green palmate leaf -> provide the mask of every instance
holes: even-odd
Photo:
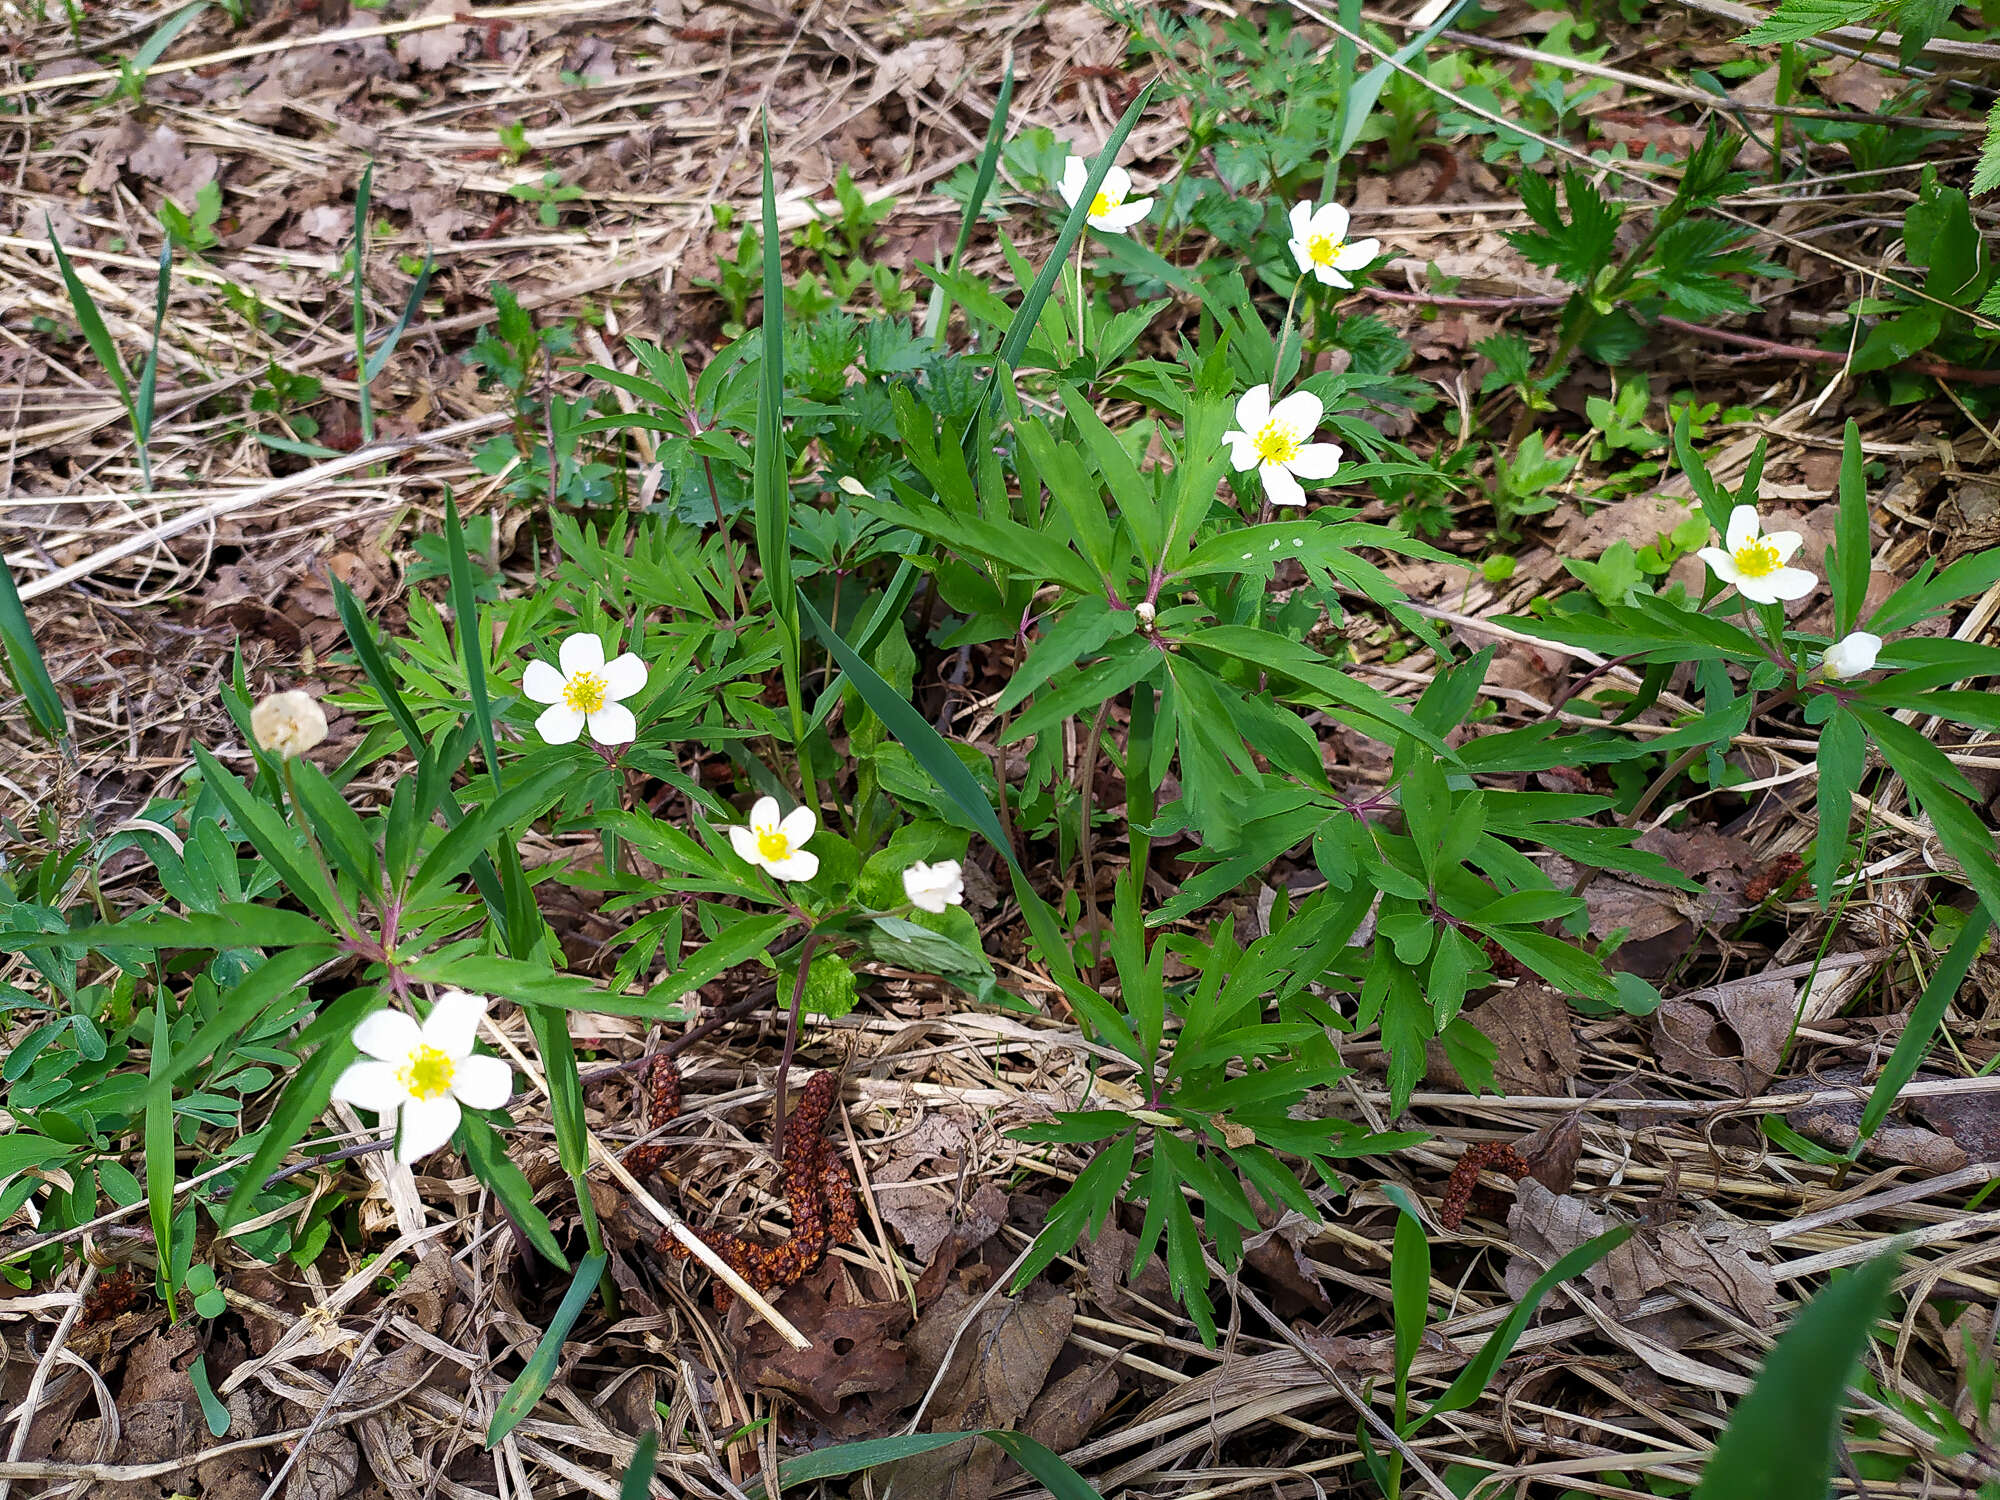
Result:
[[[223,766],[204,746],[196,744],[193,751],[205,783],[223,803],[237,829],[277,871],[287,891],[330,925],[337,925],[340,906],[326,878],[304,849],[298,835],[272,807],[256,798],[235,775]]]
[[[592,1254],[581,1260],[571,1285],[532,1357],[497,1403],[486,1435],[485,1446],[492,1448],[524,1419],[546,1392],[557,1371],[562,1345],[603,1275],[608,1260],[603,1254]]]
[[[1438,1400],[1402,1434],[1408,1438],[1433,1417],[1468,1408],[1486,1391],[1501,1363],[1509,1356],[1546,1295],[1562,1282],[1582,1273],[1631,1237],[1632,1227],[1625,1225],[1598,1236],[1565,1255],[1533,1283],[1499,1329],[1491,1335]]]
[[[1950,1003],[1954,999],[1993,927],[1992,918],[1983,907],[1967,914],[1959,933],[1929,980],[1875,1086],[1858,1128],[1860,1141],[1871,1139],[1893,1108],[1902,1088],[1915,1076]]]
[[[1895,1277],[1899,1256],[1893,1251],[1835,1279],[1802,1309],[1773,1349],[1752,1389],[1738,1404],[1695,1492],[1695,1500],[1828,1500],[1842,1399]]]
[[[1813,879],[1820,907],[1827,907],[1845,855],[1846,833],[1852,818],[1852,794],[1857,790],[1866,767],[1866,739],[1860,723],[1847,711],[1837,708],[1821,731],[1817,755],[1818,775],[1817,803],[1818,830],[1815,836]]]
[[[1844,637],[1854,628],[1866,601],[1871,555],[1865,467],[1858,426],[1851,418],[1846,424],[1839,482],[1839,505],[1835,543],[1829,569],[1837,616],[1836,637]]]
[[[0,659],[4,659],[8,674],[25,701],[30,716],[42,733],[58,743],[68,735],[66,713],[30,626],[10,569],[0,558]]]
[[[1886,0],[1781,0],[1780,4],[1758,25],[1737,40],[1748,45],[1769,45],[1796,42],[1842,27],[1866,22],[1886,8]]]
[[[1970,191],[1975,195],[1987,193],[2000,186],[2000,100],[1996,100],[1989,110],[1986,133],[1983,139],[1979,160]]]
[[[492,804],[468,816],[437,842],[418,869],[408,898],[413,904],[470,868],[496,839],[513,839],[515,830],[547,810],[575,779],[575,768],[557,762],[543,767],[539,772],[498,796]]]

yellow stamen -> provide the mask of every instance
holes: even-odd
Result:
[[[1100,190],[1093,199],[1090,211],[1090,217],[1102,217],[1118,206],[1117,201],[1113,199],[1106,193]]]
[[[1738,547],[1732,556],[1739,572],[1749,578],[1763,578],[1779,570],[1783,565],[1778,548],[1767,538],[1757,538]]]
[[[1288,464],[1297,457],[1301,446],[1299,439],[1290,429],[1275,420],[1266,423],[1253,440],[1253,447],[1261,463],[1270,464]]]
[[[755,830],[758,849],[761,856],[765,861],[775,863],[791,858],[792,850],[790,841],[780,828]]]
[[[603,676],[594,672],[580,671],[568,677],[563,690],[564,703],[572,710],[587,714],[596,713],[604,708],[606,699],[606,682]]]
[[[449,1093],[455,1077],[456,1061],[440,1048],[420,1044],[397,1072],[398,1081],[413,1098],[421,1100],[437,1099]]]
[[[1345,242],[1326,235],[1312,235],[1307,244],[1309,257],[1316,266],[1334,267],[1338,258],[1346,250]]]

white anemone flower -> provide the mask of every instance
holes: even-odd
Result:
[[[1343,451],[1335,444],[1310,442],[1323,414],[1323,403],[1309,392],[1297,391],[1272,406],[1268,384],[1253,387],[1238,400],[1235,413],[1237,429],[1224,434],[1233,468],[1240,472],[1256,467],[1268,498],[1274,505],[1301,506],[1307,501],[1299,479],[1320,482],[1330,480],[1338,470]]]
[[[1822,665],[1827,677],[1838,679],[1852,678],[1873,670],[1884,642],[1880,636],[1864,631],[1853,631],[1822,654]]]
[[[732,826],[727,830],[736,853],[743,859],[762,868],[779,881],[809,881],[817,874],[819,857],[801,847],[815,834],[816,816],[810,808],[800,807],[781,817],[777,800],[765,795],[753,805],[747,826]]]
[[[322,709],[310,695],[302,691],[291,690],[266,696],[254,706],[251,716],[252,733],[260,748],[287,758],[307,752],[325,740],[328,732],[328,722]]]
[[[1085,221],[1092,227],[1107,232],[1124,233],[1147,217],[1154,200],[1150,198],[1127,201],[1132,189],[1130,174],[1123,167],[1113,164],[1107,171],[1090,205]],[[1066,204],[1073,207],[1081,196],[1089,175],[1089,165],[1084,158],[1071,155],[1066,160],[1059,190]]]
[[[333,1084],[332,1098],[379,1115],[385,1131],[400,1128],[396,1155],[399,1163],[413,1163],[447,1144],[461,1119],[462,1107],[493,1110],[504,1106],[512,1091],[511,1068],[499,1058],[473,1053],[473,1044],[489,1000],[460,990],[443,993],[422,1025],[400,1011],[380,1010],[363,1019],[353,1031],[353,1043],[367,1056],[349,1066]]]
[[[1299,270],[1316,278],[1321,284],[1344,288],[1352,287],[1352,281],[1343,273],[1367,266],[1379,255],[1380,242],[1375,239],[1352,241],[1347,238],[1350,221],[1348,210],[1337,202],[1314,206],[1310,201],[1297,202],[1288,215],[1293,235],[1288,246]]]
[[[559,651],[560,670],[540,660],[529,664],[522,680],[522,692],[534,702],[550,705],[536,720],[536,729],[549,744],[572,744],[587,726],[594,741],[603,745],[623,745],[636,739],[636,720],[622,701],[643,690],[648,672],[639,656],[629,651],[607,664],[600,638],[593,633],[576,633],[562,640]]]
[[[919,909],[933,913],[942,913],[950,906],[963,904],[964,883],[961,864],[956,861],[942,861],[934,865],[916,860],[903,873],[903,883],[907,898]]]
[[[1740,504],[1731,512],[1725,537],[1726,548],[1704,547],[1698,554],[1722,582],[1735,585],[1743,597],[1761,605],[1802,599],[1817,586],[1817,576],[1803,569],[1786,566],[1804,541],[1800,533],[1789,531],[1764,534],[1755,507]]]

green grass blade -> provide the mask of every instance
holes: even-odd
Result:
[[[1891,1251],[1834,1280],[1801,1310],[1773,1349],[1750,1392],[1742,1398],[1705,1469],[1693,1500],[1826,1500],[1830,1494],[1834,1447],[1843,1395],[1865,1347],[1871,1325],[1881,1313],[1901,1257]]]
[[[136,440],[144,487],[150,491],[152,487],[150,448],[162,331],[171,289],[172,247],[170,243],[162,247],[158,266],[155,313],[150,345],[133,400],[131,418]]]
[[[1406,1211],[1398,1213],[1392,1253],[1391,1280],[1394,1333],[1395,1415],[1399,1426],[1406,1416],[1408,1377],[1427,1322],[1431,1261],[1430,1245],[1422,1224],[1414,1215]]]
[[[460,518],[453,496],[447,491],[445,498],[445,536],[450,597],[473,716],[496,794],[502,790],[497,749],[486,683],[479,610],[471,563]]]
[[[49,241],[79,325],[91,350],[108,374],[129,416],[133,411],[133,397],[125,366],[94,299],[77,274],[57,236],[52,222],[45,217]]]
[[[1321,201],[1331,201],[1337,194],[1340,162],[1354,145],[1381,93],[1398,65],[1407,66],[1440,34],[1453,24],[1470,0],[1457,0],[1431,26],[1393,54],[1393,63],[1387,60],[1377,62],[1345,92],[1340,108],[1340,131],[1330,157],[1322,187]]]
[[[10,569],[0,558],[0,649],[10,678],[21,693],[33,722],[48,738],[60,744],[68,734],[65,708],[52,680],[28,620]]]
[[[1865,463],[1858,426],[1851,418],[1845,426],[1842,462],[1839,473],[1839,499],[1835,544],[1828,572],[1837,610],[1836,639],[1851,633],[1865,605],[1871,563]]]
[[[422,299],[435,272],[436,264],[434,257],[428,251],[399,317],[389,330],[375,353],[369,357],[364,369],[364,380],[371,381],[378,376],[389,360],[412,319],[420,308]]]
[[[475,1176],[492,1191],[509,1217],[533,1245],[552,1264],[566,1271],[572,1268],[546,1216],[534,1201],[534,1190],[525,1175],[507,1153],[505,1142],[485,1119],[475,1112],[463,1114],[457,1139]]]
[[[167,19],[136,51],[129,66],[130,74],[141,79],[157,64],[167,49],[183,30],[208,8],[209,0],[197,0]]]
[[[1047,1447],[1016,1432],[992,1429],[969,1432],[912,1433],[848,1443],[805,1454],[780,1464],[778,1478],[783,1489],[824,1479],[840,1478],[885,1464],[929,1453],[964,1441],[969,1437],[984,1437],[1003,1449],[1058,1500],[1102,1500],[1097,1491]],[[749,1484],[745,1492],[754,1498],[766,1494],[761,1478]]]
[[[1010,57],[995,104],[994,112],[978,163],[974,183],[963,213],[958,236],[948,264],[953,271],[959,268],[996,176],[1004,142],[1014,85],[1014,72]],[[928,304],[922,331],[926,337],[936,340],[941,333],[949,308],[948,294],[942,285],[934,285]]]
[[[161,1089],[146,1101],[143,1126],[145,1179],[149,1217],[156,1243],[158,1274],[170,1308],[178,1318],[174,1300],[172,1240],[173,1198],[175,1182],[174,1121],[170,1089]],[[164,985],[156,993],[153,1034],[149,1050],[149,1080],[156,1082],[168,1073],[173,1061]]]
[[[1928,982],[1874,1088],[1859,1125],[1859,1140],[1866,1141],[1878,1130],[1895,1103],[1901,1089],[1915,1076],[1949,1005],[1964,982],[1991,929],[1993,920],[1983,904],[1966,913],[1963,927]]]
[[[1402,1434],[1407,1438],[1415,1433],[1429,1418],[1469,1407],[1483,1394],[1501,1363],[1510,1354],[1548,1292],[1557,1285],[1585,1270],[1630,1238],[1633,1228],[1627,1224],[1595,1238],[1572,1250],[1534,1282],[1498,1330],[1491,1335],[1438,1400]]]
[[[759,564],[765,578],[773,612],[788,624],[795,654],[797,632],[789,548],[790,500],[783,428],[784,334],[782,254],[767,133],[764,147],[762,185],[763,312],[759,393],[753,460],[754,511]]]
[[[621,1478],[619,1500],[648,1500],[657,1462],[658,1432],[650,1428],[640,1435],[632,1458]]]
[[[484,1443],[489,1449],[511,1432],[539,1401],[556,1375],[562,1345],[602,1277],[608,1258],[595,1253],[581,1260],[572,1282],[549,1327],[529,1361],[498,1402]]]
[[[365,292],[365,265],[367,249],[367,217],[372,191],[373,161],[364,168],[356,189],[353,218],[352,275],[352,317],[358,391],[358,412],[363,447],[374,442],[375,436],[374,418],[367,374],[367,322]]]

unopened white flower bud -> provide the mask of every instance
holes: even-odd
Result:
[[[1153,630],[1157,612],[1155,607],[1151,602],[1141,601],[1133,607],[1139,629],[1143,632],[1149,633]]]
[[[286,757],[304,754],[327,738],[328,724],[324,712],[309,694],[297,689],[268,695],[254,706],[251,717],[252,732],[259,747]]]

